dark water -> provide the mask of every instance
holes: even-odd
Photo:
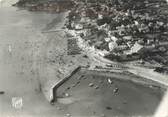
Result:
[[[51,14],[40,12],[30,12],[13,7],[0,7],[0,91],[4,91],[6,94],[0,95],[0,117],[15,116],[19,117],[20,116],[38,116],[40,117],[45,116],[47,117],[55,115],[60,116],[60,112],[56,111],[55,107],[50,105],[47,101],[42,93],[38,92],[39,87],[39,81],[37,81],[38,75],[36,70],[38,66],[37,62],[41,62],[41,56],[44,56],[40,53],[46,53],[41,48],[47,45],[42,43],[49,41],[50,40],[49,36],[43,35],[45,34],[40,32],[47,27],[53,20],[59,19],[60,14]],[[18,110],[12,106],[12,97],[19,97],[23,99],[23,108]],[[54,22],[53,26],[46,29],[49,30],[56,27],[53,27],[61,22]],[[11,48],[11,52],[9,52],[9,44]],[[65,113],[61,114],[62,116]]]
[[[114,116],[125,116],[142,115],[140,116],[152,115],[157,107],[163,95],[163,91],[156,87],[155,88],[149,87],[149,86],[136,83],[129,81],[117,79],[112,76],[110,77],[99,76],[95,74],[89,75],[85,75],[82,77],[78,74],[74,76],[68,81],[59,88],[58,89],[57,94],[59,98],[58,99],[59,104],[63,104],[63,108],[72,115],[75,116],[104,116],[104,115],[109,117]],[[128,76],[122,76],[125,77],[130,77]],[[113,83],[108,83],[111,82]]]

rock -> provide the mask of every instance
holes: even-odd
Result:
[[[149,88],[153,88],[153,85],[150,85]]]
[[[5,92],[4,91],[0,91],[0,94],[5,94]]]
[[[113,82],[109,77],[108,79],[108,83],[112,84]]]
[[[10,45],[9,44],[8,49],[9,53],[13,52],[12,51],[12,46]]]
[[[65,88],[68,90],[71,88],[69,87]]]
[[[84,58],[88,58],[88,56],[86,55],[83,56]]]
[[[71,96],[67,93],[65,93],[65,96],[67,97]]]
[[[116,87],[113,91],[114,93],[118,93],[119,89],[117,88]]]
[[[85,77],[85,75],[81,75],[81,78]]]
[[[98,89],[99,87],[100,86],[95,86],[95,89]]]
[[[66,117],[71,117],[71,114],[66,114]]]
[[[108,110],[112,110],[112,107],[108,106],[105,108]]]
[[[94,85],[95,84],[91,83],[90,82],[89,87],[93,87]]]
[[[76,84],[76,85],[79,84],[80,84],[80,82],[79,80]]]

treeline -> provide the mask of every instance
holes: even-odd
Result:
[[[39,11],[52,12],[56,12],[56,13],[60,12],[64,12],[71,9],[76,4],[71,0],[20,0],[15,4],[13,5],[15,6],[27,9],[31,11]]]

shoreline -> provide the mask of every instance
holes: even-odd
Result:
[[[148,80],[152,80],[159,83],[159,84],[166,85],[168,88],[168,79],[166,80],[165,78],[164,82],[163,79],[159,81],[159,79],[153,78],[149,78],[148,76],[140,75],[137,73],[139,68],[144,69],[152,70],[144,67],[139,67],[132,65],[131,66],[128,64],[124,64],[116,62],[111,61],[104,58],[100,55],[98,51],[94,51],[96,50],[92,48],[94,47],[89,47],[84,41],[81,37],[77,36],[76,35],[76,38],[73,34],[74,37],[75,38],[77,39],[78,45],[84,52],[85,53],[87,53],[89,57],[90,57],[94,60],[99,60],[97,61],[101,62],[101,67],[107,68],[106,67],[106,65],[110,64],[111,65],[117,65],[120,70],[121,68],[121,72],[124,67],[124,70],[139,76],[142,77],[146,78]],[[153,73],[158,74],[161,76],[166,78],[166,76],[168,76],[160,73],[158,73],[153,71]],[[68,30],[68,32],[66,29],[66,33],[67,32],[71,34],[72,34],[74,33],[70,33],[72,32]],[[92,70],[94,70],[94,68],[89,69]],[[136,72],[132,72],[133,69]],[[112,67],[111,69],[113,69]],[[133,67],[135,68],[132,68]],[[144,71],[145,73],[145,70]]]

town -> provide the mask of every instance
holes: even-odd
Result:
[[[134,60],[141,59],[155,63],[163,64],[164,65],[168,65],[168,38],[167,40],[168,32],[168,28],[167,15],[168,11],[167,6],[163,0],[159,2],[155,0],[151,1],[145,0],[134,5],[134,1],[127,2],[122,0],[118,4],[106,1],[105,2],[97,0],[95,1],[78,1],[76,7],[70,12],[66,26],[69,30],[75,30],[76,34],[80,35],[90,46],[94,46],[96,49],[109,51],[107,52],[109,53],[103,56],[112,60],[121,62],[124,61],[130,61]],[[156,9],[161,6],[160,10]]]

